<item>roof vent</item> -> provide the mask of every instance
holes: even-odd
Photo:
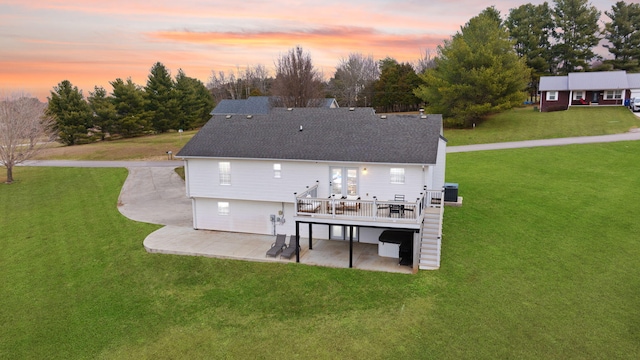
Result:
[[[301,125],[300,124],[299,129],[300,132],[303,131],[303,126]]]
[[[354,107],[350,107],[349,110],[349,111],[353,111],[356,109]]]
[[[233,116],[231,115],[226,115],[225,118],[227,119],[229,119]]]
[[[247,115],[246,118],[248,119],[250,119],[254,116],[252,115]]]
[[[421,115],[420,118],[423,119],[427,119],[427,115]]]
[[[387,119],[387,115],[381,115],[380,118],[383,119]]]
[[[291,107],[287,108],[287,111],[292,111],[293,109],[294,108]]]

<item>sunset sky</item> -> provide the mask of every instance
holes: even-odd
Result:
[[[331,77],[339,60],[354,51],[380,59],[389,56],[401,61],[416,61],[427,48],[432,50],[460,29],[463,24],[489,6],[494,5],[505,16],[510,9],[528,2],[539,5],[543,1],[504,1],[482,2],[467,0],[434,1],[416,0],[389,0],[313,1],[279,0],[266,1],[246,0],[183,0],[179,1],[103,0],[68,1],[64,0],[0,0],[0,92],[24,91],[45,100],[55,85],[66,79],[83,90],[85,96],[97,85],[112,91],[108,81],[130,77],[139,85],[144,85],[152,65],[159,60],[175,75],[180,67],[188,75],[207,83],[212,71],[225,71],[249,65],[263,64],[272,72],[276,58],[298,44],[310,53],[315,65],[323,71],[326,78]],[[610,10],[615,1],[593,0],[592,4],[602,12]]]

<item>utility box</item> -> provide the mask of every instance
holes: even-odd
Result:
[[[458,196],[458,183],[445,183],[444,188],[444,201],[447,202],[457,202]]]

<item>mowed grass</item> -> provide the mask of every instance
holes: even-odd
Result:
[[[408,275],[325,268],[291,264],[273,264],[145,253],[141,240],[157,226],[129,221],[119,214],[115,203],[127,171],[120,169],[16,168],[16,184],[0,186],[0,323],[0,358],[66,359],[87,358],[115,359],[238,358],[374,359],[407,358],[637,359],[640,355],[640,194],[639,142],[449,154],[447,180],[459,183],[464,206],[446,209],[441,270]]]
[[[64,146],[57,143],[39,153],[34,159],[49,159],[53,160],[57,159],[72,160],[167,160],[170,156],[166,153],[170,150],[174,156],[193,136],[197,131],[194,130],[181,133],[173,132],[156,135],[151,135],[134,138],[98,142],[84,145]]]
[[[554,138],[599,135],[623,133],[640,126],[640,118],[632,114],[627,107],[612,107],[589,108],[581,107],[572,107],[568,111],[544,112],[534,111],[532,107],[517,108],[492,116],[485,121],[477,125],[475,129],[445,129],[445,135],[449,146],[488,143]]]

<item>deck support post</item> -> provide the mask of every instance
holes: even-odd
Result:
[[[300,261],[300,257],[299,238],[299,221],[296,221],[296,227],[295,225],[296,231],[295,229],[296,235],[295,234],[296,255],[296,262],[299,263]]]
[[[349,268],[352,268],[353,266],[353,226],[349,226],[349,239],[350,243],[349,248]]]
[[[312,240],[312,223],[309,223],[309,250],[311,250],[313,249]]]

